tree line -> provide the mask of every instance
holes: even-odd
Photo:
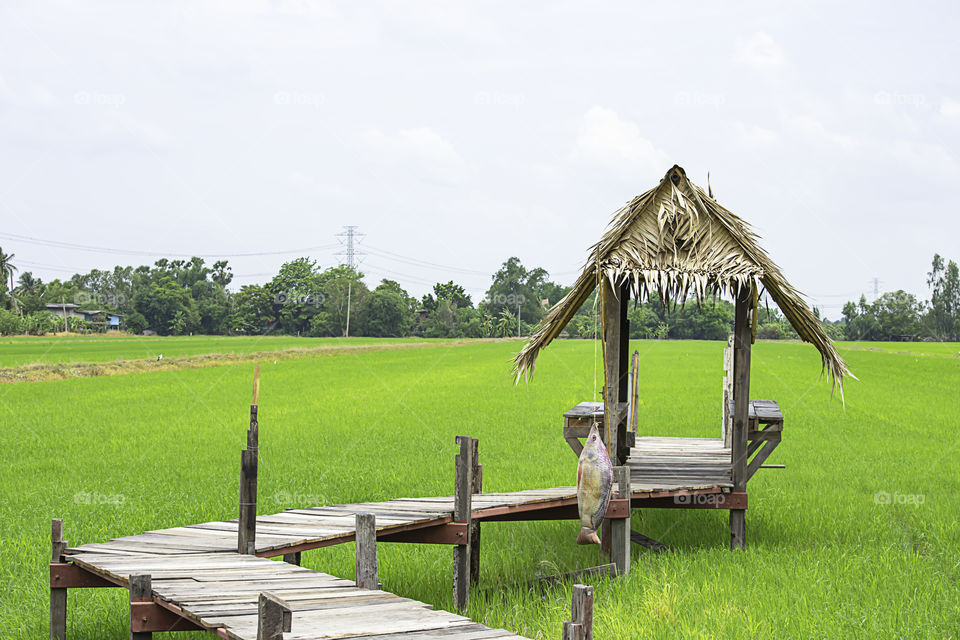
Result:
[[[384,278],[371,290],[360,270],[342,265],[323,268],[307,256],[285,262],[267,284],[246,285],[231,291],[232,270],[226,259],[209,264],[202,258],[157,260],[153,265],[121,266],[44,282],[26,270],[16,279],[15,255],[0,251],[0,334],[41,334],[65,330],[84,332],[102,329],[79,318],[64,319],[48,310],[48,305],[76,304],[81,309],[120,313],[124,330],[134,333],[151,331],[161,335],[208,334],[233,335],[261,335],[271,333],[311,336],[341,336],[469,338],[529,335],[551,307],[571,289],[550,280],[547,270],[525,267],[517,257],[510,257],[491,278],[491,284],[482,299],[476,301],[456,282],[436,283],[431,292],[419,298],[410,295],[398,282]],[[885,294],[870,304],[865,298],[845,304],[841,321],[821,320],[826,331],[835,340],[960,340],[960,279],[956,263],[935,255],[928,279],[932,294],[929,302],[918,302],[914,295],[899,291]],[[734,306],[723,300],[668,306],[655,298],[629,307],[630,338],[689,339],[725,339],[733,324]],[[797,338],[794,330],[775,306],[762,305],[758,318],[758,337],[765,339]],[[595,293],[586,301],[568,325],[566,332],[570,337],[593,338],[599,330]]]

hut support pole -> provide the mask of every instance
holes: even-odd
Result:
[[[613,288],[604,277],[602,295],[602,303],[604,318],[604,367],[605,381],[604,388],[605,418],[604,422],[605,426],[604,441],[611,459],[615,465],[621,464],[619,447],[621,424],[618,406],[620,401],[621,353],[621,314],[622,302],[619,296],[621,292]]]
[[[616,565],[617,575],[626,575],[630,572],[631,542],[630,510],[628,509],[626,518],[619,518],[610,520],[611,556],[611,562]],[[630,470],[628,466],[619,466],[614,468],[614,493],[613,497],[630,499],[631,494],[630,487]]]
[[[470,580],[471,584],[476,584],[479,578],[480,558],[481,545],[480,547],[481,524],[479,520],[475,521],[471,519],[468,536],[470,549]],[[482,466],[479,462],[479,444],[478,439],[473,439],[474,444],[472,466],[472,494],[482,494]]]
[[[747,442],[749,411],[749,393],[752,331],[750,325],[750,308],[753,302],[753,285],[741,287],[736,297],[733,360],[734,368],[734,380],[733,391],[734,409],[731,439],[732,477],[735,491],[745,491],[747,480],[747,461],[748,455]],[[745,526],[745,509],[730,509],[731,550],[743,549],[746,545]]]
[[[630,396],[629,383],[630,379],[629,370],[630,357],[629,352],[629,326],[628,311],[630,296],[630,284],[625,284],[620,287],[619,296],[619,330],[618,361],[618,405],[623,402],[627,402]],[[614,461],[614,465],[626,465],[629,454],[628,433],[629,422],[625,419],[617,420],[617,446],[618,458]]]
[[[50,638],[60,640],[66,639],[67,601],[67,589],[50,587]],[[62,556],[67,547],[67,542],[62,539],[62,519],[53,519],[51,530],[52,554],[51,563],[59,563],[63,562]]]
[[[454,606],[457,611],[466,612],[469,603],[471,556],[469,533],[472,513],[473,473],[474,450],[477,442],[469,436],[456,436],[460,451],[455,460],[455,484],[453,521],[468,524],[468,543],[454,546],[453,592]]]

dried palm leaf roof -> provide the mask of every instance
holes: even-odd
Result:
[[[733,296],[744,286],[764,287],[803,341],[813,344],[821,354],[823,369],[842,392],[843,377],[852,374],[799,292],[785,278],[779,268],[759,245],[757,236],[744,221],[716,202],[708,193],[688,180],[683,169],[675,165],[666,174],[658,186],[636,197],[615,214],[610,226],[599,242],[591,247],[588,259],[572,290],[550,309],[545,319],[515,359],[517,379],[534,371],[537,355],[560,333],[597,286],[601,278],[606,278],[616,291],[622,285],[629,285],[636,300],[647,299],[654,289],[665,302],[684,302],[691,293],[698,302],[711,295]]]

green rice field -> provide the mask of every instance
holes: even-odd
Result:
[[[760,341],[753,351],[752,397],[778,400],[785,416],[783,442],[767,462],[787,465],[783,470],[762,470],[750,483],[746,552],[730,553],[726,512],[663,510],[634,511],[632,528],[671,545],[676,552],[658,555],[635,545],[630,576],[594,581],[596,638],[960,638],[960,390],[960,344],[839,344],[858,380],[847,381],[844,405],[820,376],[819,354],[809,345]],[[520,342],[481,342],[424,349],[348,352],[327,357],[264,361],[261,374],[259,512],[324,504],[452,494],[456,434],[478,437],[486,491],[504,491],[574,484],[577,460],[561,436],[562,412],[596,395],[599,357],[593,341],[557,341],[543,352],[530,385],[514,385],[509,362]],[[47,637],[50,519],[64,518],[64,537],[76,545],[154,529],[236,517],[239,451],[245,443],[253,365],[247,364],[0,385],[0,627],[3,639]],[[484,525],[480,583],[472,595],[469,614],[474,620],[533,638],[559,638],[561,622],[569,617],[570,583],[540,592],[527,584],[536,578],[604,563],[598,548],[577,546],[575,521],[491,524]],[[640,435],[719,436],[723,342],[638,341],[631,345],[640,352]],[[311,338],[173,338],[13,339],[0,342],[0,366],[62,361],[94,361],[156,352],[190,354],[296,348]],[[451,609],[452,549],[433,545],[382,544],[378,548],[383,589]],[[127,638],[126,590],[71,590],[67,633],[75,639]],[[353,575],[353,544],[304,552],[303,565],[350,579]],[[160,637],[202,638],[199,634],[156,634]]]

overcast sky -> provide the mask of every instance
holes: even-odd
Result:
[[[236,275],[232,287],[268,280],[282,262],[307,253],[325,267],[340,262],[337,236],[343,225],[359,225],[368,284],[390,276],[419,296],[435,281],[455,279],[479,300],[498,266],[513,254],[568,285],[617,208],[654,185],[675,162],[704,187],[708,173],[718,201],[752,224],[788,278],[834,319],[845,300],[872,293],[876,277],[883,292],[902,288],[928,299],[925,276],[935,251],[960,261],[960,150],[959,9],[952,3],[754,3],[311,2],[133,3],[5,1],[0,9],[0,244],[19,267],[47,279],[119,264],[148,264],[162,256],[269,254],[228,258]]]

